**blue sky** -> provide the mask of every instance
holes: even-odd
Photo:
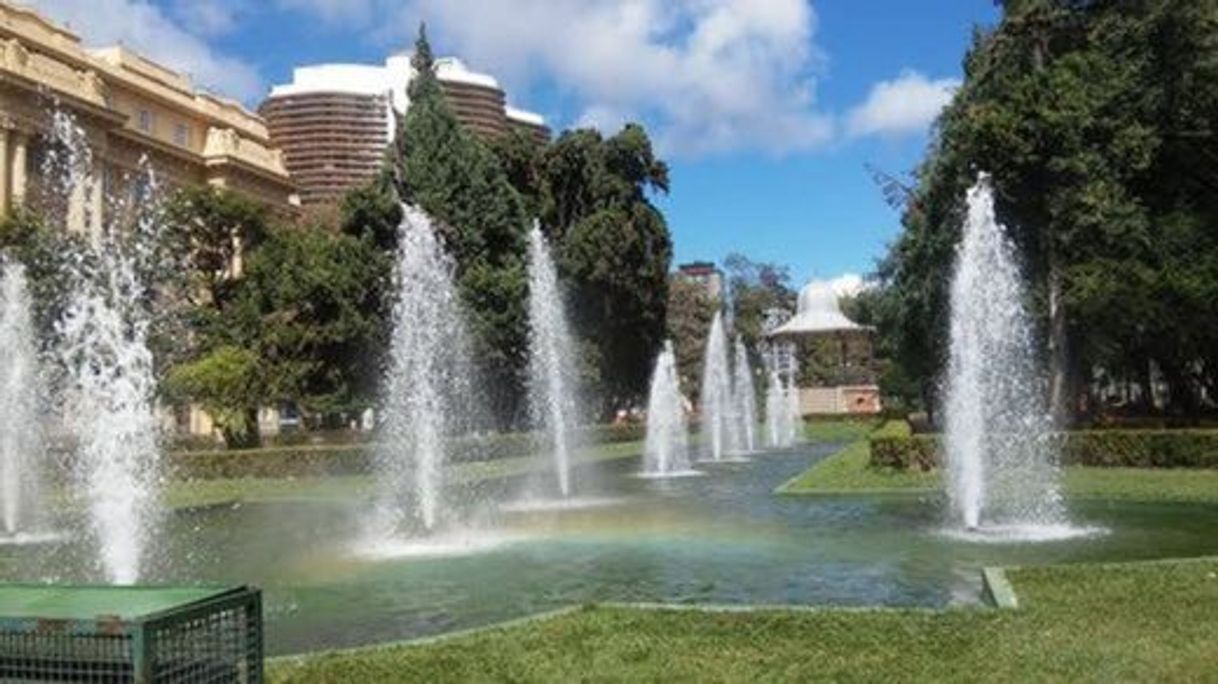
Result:
[[[52,18],[69,24],[90,46],[122,42],[191,75],[205,86],[255,106],[271,85],[290,80],[291,67],[320,62],[379,62],[390,52],[409,47],[420,18],[427,20],[436,52],[463,56],[472,68],[498,76],[515,105],[543,113],[555,128],[590,123],[610,132],[626,120],[643,120],[671,167],[672,193],[660,200],[674,234],[677,260],[722,259],[729,251],[789,265],[797,281],[868,271],[900,226],[863,166],[868,163],[893,173],[908,173],[923,155],[929,124],[961,75],[961,60],[975,25],[992,25],[999,12],[989,0],[558,0],[26,0]]]

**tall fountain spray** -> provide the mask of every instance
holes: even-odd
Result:
[[[1005,536],[1036,537],[1069,528],[1059,487],[1057,456],[1050,437],[1051,421],[1045,402],[1032,331],[1025,305],[1026,297],[1013,246],[995,217],[992,190],[987,176],[982,176],[967,196],[968,211],[951,287],[950,352],[947,374],[945,447],[952,521],[959,528]]]
[[[733,430],[731,418],[731,379],[728,359],[727,342],[721,312],[716,312],[709,331],[704,355],[700,403],[702,446],[705,458],[718,461],[722,459],[729,443],[729,431]]]
[[[370,533],[379,539],[421,527],[429,532],[443,521],[443,467],[451,438],[469,412],[470,386],[466,334],[457,293],[453,281],[453,263],[443,251],[428,216],[413,207],[404,207],[404,217],[400,227],[397,270],[398,297],[394,308],[389,370],[384,380],[382,445],[377,452],[382,488]]]
[[[2,522],[5,538],[14,539],[36,532],[41,521],[41,475],[39,465],[43,450],[40,402],[37,389],[41,380],[39,371],[29,289],[24,265],[14,261],[0,258],[0,349],[5,350],[0,362],[0,415],[5,417],[0,423],[0,494],[2,498]]]
[[[688,446],[688,426],[685,414],[684,399],[680,391],[674,351],[671,341],[666,341],[656,361],[651,380],[647,409],[643,475],[654,477],[667,477],[691,474]]]
[[[771,371],[767,385],[765,399],[766,429],[768,446],[776,448],[786,448],[792,446],[796,440],[797,423],[795,402],[791,401],[795,395],[791,388],[786,387],[778,373]]]
[[[732,434],[738,442],[731,447],[738,453],[751,453],[757,449],[756,431],[757,423],[756,398],[751,366],[749,362],[747,349],[738,335],[735,340],[735,353],[732,388],[732,397],[733,417],[736,427]]]
[[[139,185],[144,192],[133,200],[141,219],[128,229],[102,225],[102,217],[90,215],[86,194],[101,191],[91,168],[92,158],[85,135],[70,115],[57,111],[52,118],[51,134],[42,172],[49,191],[68,198],[68,224],[90,228],[88,255],[74,269],[72,290],[57,328],[59,365],[65,372],[62,418],[77,442],[73,473],[76,491],[82,493],[89,515],[89,526],[98,549],[99,567],[111,582],[125,584],[137,581],[159,523],[160,443],[155,407],[156,382],[152,355],[148,347],[151,314],[147,307],[148,291],[139,264],[149,262],[148,253],[156,233],[155,180],[150,177]]]
[[[551,453],[559,492],[565,497],[570,496],[570,463],[578,417],[576,396],[578,379],[575,371],[573,342],[566,317],[554,263],[548,244],[539,227],[535,225],[529,236],[529,320],[530,324],[529,405],[533,424],[544,436],[543,452]]]
[[[793,445],[801,441],[801,437],[803,424],[801,411],[800,392],[794,377],[790,377],[784,388],[784,397],[786,401],[786,416],[787,432],[789,445]]]

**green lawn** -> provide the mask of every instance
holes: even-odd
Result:
[[[874,431],[882,423],[882,419],[866,420],[831,420],[811,421],[804,423],[804,433],[805,439],[811,442],[830,443],[847,443],[862,439]]]
[[[307,500],[311,501],[355,498],[368,495],[373,485],[373,479],[370,475],[290,478],[260,478],[200,479],[184,481],[172,481],[166,486],[166,503],[175,508],[217,505],[241,501]],[[453,465],[449,469],[449,476],[454,483],[465,483],[526,474],[540,466],[535,457],[517,457]],[[601,444],[588,447],[579,454],[577,463],[586,463],[608,461],[636,456],[641,452],[642,443],[636,441]]]
[[[1070,497],[1193,502],[1218,502],[1218,469],[1158,469],[1069,467],[1064,469],[1065,490]],[[806,471],[777,488],[778,494],[861,494],[899,491],[914,492],[935,491],[941,487],[939,472],[928,473],[868,468],[869,450],[866,439],[857,441],[814,465]]]
[[[269,662],[271,682],[405,681],[810,681],[1214,681],[1218,676],[1218,558],[1112,565],[1068,565],[1021,569],[1009,573],[1022,607],[1016,610],[975,608],[934,611],[900,610],[765,610],[753,612],[708,612],[686,609],[590,607],[556,617],[417,645],[401,645]]]
[[[873,469],[867,466],[870,455],[868,440],[862,439],[849,444],[841,450],[823,459],[803,473],[777,488],[776,493],[785,494],[822,494],[891,491],[896,490],[930,490],[938,485],[938,474]]]

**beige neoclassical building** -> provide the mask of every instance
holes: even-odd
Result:
[[[161,188],[209,185],[226,188],[263,202],[278,212],[293,213],[298,201],[281,152],[272,148],[264,119],[236,102],[195,89],[189,78],[122,47],[87,49],[76,34],[51,22],[30,9],[0,0],[0,215],[26,203],[51,214],[69,230],[84,232],[101,227],[113,199],[125,196],[126,184],[150,167]],[[87,140],[91,160],[83,181],[70,183],[70,191],[41,192],[56,176],[42,174],[49,155],[64,152],[50,141],[56,112],[69,113]],[[201,435],[214,433],[211,418],[196,406],[164,407],[165,423],[180,432]],[[278,428],[278,415],[268,409],[264,418],[272,428]]]
[[[238,103],[195,89],[189,78],[122,47],[86,49],[77,35],[29,9],[0,0],[0,211],[6,212],[37,193],[53,111],[70,112],[86,135],[93,158],[89,184],[76,189],[69,201],[68,228],[83,229],[101,220],[106,196],[138,171],[142,161],[153,169],[159,181],[167,186],[210,185],[228,188],[286,210],[292,205],[295,190],[279,152],[271,148],[264,120]]]

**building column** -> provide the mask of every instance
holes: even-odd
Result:
[[[12,135],[13,139],[13,147],[10,162],[11,204],[16,207],[25,203],[27,190],[27,134],[15,130]]]
[[[10,195],[9,189],[10,179],[10,165],[8,148],[9,136],[9,130],[6,128],[0,128],[0,215],[8,214]]]
[[[88,199],[92,185],[91,179],[86,177],[70,184],[67,209],[67,228],[69,232],[79,234],[88,234],[90,226],[87,219],[88,207]]]
[[[105,185],[104,178],[106,172],[104,164],[99,165],[98,172],[88,181],[89,187],[89,226],[91,234],[100,235],[103,230]]]

